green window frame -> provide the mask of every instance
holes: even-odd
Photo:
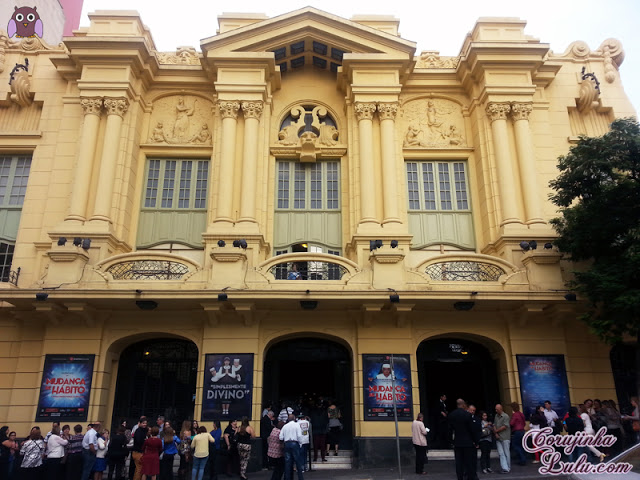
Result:
[[[145,178],[145,186],[143,204],[143,210],[207,210],[207,199],[209,168],[210,160],[192,159],[148,159]]]
[[[469,185],[467,174],[467,164],[463,161],[405,161],[406,170],[408,207],[409,212],[425,211],[430,212],[470,212]]]
[[[313,163],[303,163],[291,161],[276,161],[277,182],[276,197],[276,210],[327,211],[340,210],[340,161],[321,161]]]

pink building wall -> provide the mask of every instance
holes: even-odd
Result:
[[[64,12],[65,18],[65,22],[63,34],[65,36],[71,36],[73,31],[74,30],[79,28],[80,20],[83,4],[83,0],[59,0]]]

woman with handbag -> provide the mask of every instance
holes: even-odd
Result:
[[[33,427],[27,440],[23,442],[20,452],[23,457],[20,469],[20,478],[24,480],[40,480],[42,476],[43,457],[45,450],[45,444],[39,427]]]
[[[180,443],[180,439],[175,434],[174,430],[169,426],[165,426],[162,433],[162,438],[163,450],[162,457],[160,460],[160,480],[173,480],[173,469],[174,457],[178,452],[178,446]]]
[[[342,416],[339,408],[335,404],[331,404],[328,408],[327,413],[329,420],[328,427],[327,448],[326,452],[328,456],[332,445],[334,446],[334,456],[338,455],[340,436],[343,426],[341,420],[340,420]]]
[[[189,476],[191,471],[192,463],[191,441],[192,437],[190,424],[186,425],[183,425],[183,429],[180,436],[180,443],[178,448],[178,452],[180,459],[180,463],[178,473],[178,478],[181,480],[186,480]]]
[[[223,446],[226,445],[226,472],[229,476],[235,473],[239,473],[240,467],[240,461],[237,446],[237,441],[236,434],[238,429],[237,420],[230,420],[228,425],[223,432],[224,441]]]

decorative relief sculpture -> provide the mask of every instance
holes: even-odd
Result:
[[[0,30],[0,73],[4,71],[5,57],[5,50],[8,48],[9,44],[9,37],[4,31]]]
[[[162,98],[154,102],[148,143],[171,144],[189,144],[212,145],[212,134],[209,127],[212,102],[193,96],[181,95]],[[233,106],[220,106],[223,118],[225,116],[224,111],[234,112]],[[239,102],[220,102],[224,103],[232,103],[236,104],[235,113],[236,117],[239,107]]]
[[[28,71],[29,64],[28,59],[25,58],[25,64],[16,64],[10,74],[10,81],[9,81],[11,92],[10,99],[20,106],[23,107],[28,107],[32,101],[32,95],[30,91],[30,83]]]
[[[612,83],[616,78],[618,69],[624,60],[625,54],[621,42],[616,39],[610,38],[604,41],[596,53],[600,53],[604,56],[605,78],[608,83]]]
[[[237,119],[238,113],[240,109],[240,103],[233,101],[219,101],[218,104],[219,110],[222,118],[230,118]]]
[[[417,60],[415,68],[436,68],[440,69],[451,68],[455,69],[459,65],[460,57],[441,57],[438,51],[422,51],[418,60]]]
[[[84,97],[80,99],[80,104],[83,110],[84,115],[92,114],[99,116],[101,112],[103,104],[103,99],[99,97]]]
[[[328,114],[327,109],[321,106],[314,107],[298,105],[292,108],[288,117],[283,121],[278,136],[277,147],[271,147],[272,154],[287,158],[298,158],[303,162],[314,162],[318,156],[342,156],[347,149],[338,145],[339,132],[333,120]]]
[[[460,105],[450,100],[429,98],[414,100],[405,103],[402,109],[402,120],[401,125],[405,132],[403,148],[449,148],[466,146],[466,141],[462,133],[464,129],[464,120]]]
[[[511,116],[514,122],[520,120],[528,120],[530,115],[533,110],[533,105],[530,103],[519,103],[515,102],[511,104]]]
[[[159,64],[188,65],[200,65],[200,59],[194,47],[184,46],[177,48],[175,53],[163,52],[157,52],[157,56]]]
[[[243,102],[241,107],[243,112],[244,117],[247,118],[259,119],[262,113],[263,109],[263,102]]]
[[[492,122],[499,120],[506,120],[508,115],[511,110],[511,103],[496,103],[492,102],[487,105],[486,111],[489,117]]]
[[[357,102],[354,107],[355,111],[356,117],[358,121],[363,120],[372,120],[374,113],[376,110],[376,103],[365,103]]]
[[[582,67],[582,80],[580,85],[579,96],[576,101],[576,105],[579,112],[583,113],[587,113],[591,110],[600,106],[599,96],[600,98],[600,85],[594,73],[585,73],[586,68]]]
[[[398,105],[395,101],[390,103],[379,103],[377,107],[379,115],[380,120],[390,119],[394,120],[397,114],[398,109]]]
[[[104,105],[108,115],[117,115],[121,117],[127,112],[129,104],[128,100],[125,98],[104,98]]]

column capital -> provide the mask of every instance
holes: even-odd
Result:
[[[250,101],[252,102],[247,101],[248,102],[242,102],[242,109],[245,119],[248,118],[259,119],[262,113],[263,109],[263,101]]]
[[[230,118],[237,119],[238,113],[240,109],[240,103],[236,101],[219,101],[218,104],[222,118]]]
[[[386,119],[394,120],[396,116],[398,109],[398,102],[378,102],[377,107],[379,114],[380,120],[388,120]]]
[[[533,109],[532,103],[528,102],[524,103],[515,102],[511,104],[511,117],[514,122],[521,120],[528,120],[531,113]]]
[[[507,116],[511,109],[511,104],[506,102],[502,103],[490,102],[492,103],[487,104],[486,111],[492,122],[499,120],[506,120]]]
[[[358,121],[363,120],[373,120],[373,115],[376,109],[376,103],[369,103],[355,102],[355,111],[356,117]]]
[[[103,104],[103,100],[102,97],[84,97],[80,99],[80,104],[83,109],[84,116],[91,114],[95,115],[100,116]]]
[[[107,115],[117,115],[123,117],[127,111],[129,106],[129,103],[127,99],[123,97],[118,98],[104,98],[104,105],[107,111]]]

